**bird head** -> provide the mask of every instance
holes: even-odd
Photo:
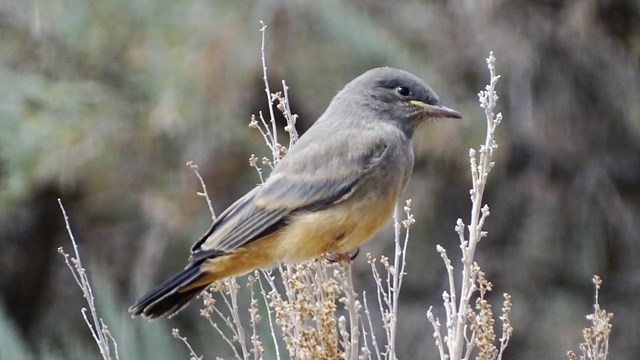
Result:
[[[374,112],[376,116],[386,121],[391,121],[396,123],[402,128],[412,133],[419,124],[431,119],[452,118],[462,118],[462,114],[440,104],[438,96],[424,81],[412,74],[402,70],[386,67],[381,67],[370,70],[361,75],[345,86],[343,93],[348,94],[348,100]]]

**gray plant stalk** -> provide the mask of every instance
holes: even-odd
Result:
[[[487,281],[474,259],[475,252],[478,244],[487,234],[483,229],[484,224],[490,213],[488,205],[483,204],[483,196],[488,177],[494,165],[492,158],[498,146],[495,140],[495,131],[502,119],[501,113],[494,113],[498,98],[495,88],[500,76],[495,73],[495,58],[490,51],[487,63],[490,74],[490,83],[478,94],[480,105],[485,113],[487,128],[485,140],[478,151],[472,148],[469,152],[469,157],[472,185],[470,196],[472,206],[471,211],[470,223],[466,228],[462,219],[458,219],[455,228],[460,241],[462,272],[461,284],[458,292],[452,263],[442,245],[437,245],[437,250],[445,264],[449,282],[449,289],[443,293],[444,307],[446,315],[446,335],[442,337],[440,320],[434,316],[431,307],[426,314],[434,329],[434,336],[441,360],[450,359],[469,359],[473,351],[478,347],[481,359],[500,359],[507,344],[512,331],[508,318],[508,311],[501,316],[503,323],[503,332],[500,342],[499,352],[493,344],[493,319],[490,305],[484,299],[484,294],[491,290],[491,283]],[[503,309],[511,310],[510,296],[506,293]],[[472,302],[474,295],[479,293],[475,308],[478,313],[474,313]],[[468,235],[465,235],[465,227]]]

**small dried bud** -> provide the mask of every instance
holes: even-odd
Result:
[[[251,119],[249,125],[250,128],[258,128],[258,120],[257,122],[256,117],[254,113],[251,117]]]
[[[249,165],[252,167],[256,167],[257,165],[257,161],[258,159],[255,154],[251,154],[250,158],[249,159]]]
[[[599,290],[602,284],[602,280],[601,279],[598,275],[594,275],[592,279],[592,281],[595,286],[596,290]]]

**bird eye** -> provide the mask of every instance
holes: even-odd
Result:
[[[409,88],[405,86],[400,85],[395,88],[396,92],[402,96],[409,96],[411,92]]]

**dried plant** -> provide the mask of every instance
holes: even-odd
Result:
[[[89,308],[89,314],[87,314],[87,308],[82,307],[81,312],[87,326],[90,330],[94,339],[100,350],[102,358],[106,360],[119,359],[117,344],[110,332],[108,327],[100,317],[98,316],[93,293],[86,270],[83,266],[81,260],[79,250],[69,223],[69,219],[63,206],[61,199],[57,199],[63,215],[67,231],[73,246],[74,256],[67,254],[62,246],[58,248],[58,252],[64,257],[67,266],[71,272],[76,283],[80,288]],[[113,344],[113,352],[110,345]]]
[[[591,324],[587,327],[583,329],[583,342],[579,344],[581,356],[577,356],[573,351],[569,351],[567,355],[569,360],[606,360],[609,353],[609,339],[612,329],[612,325],[613,313],[608,312],[600,307],[599,300],[599,291],[602,284],[602,280],[598,275],[594,275],[592,281],[595,287],[594,306],[594,312],[585,317]]]
[[[394,214],[394,240],[395,248],[393,262],[390,262],[388,258],[384,256],[380,257],[379,262],[383,265],[386,275],[382,275],[378,270],[376,264],[376,259],[367,253],[367,260],[370,265],[374,280],[376,284],[379,309],[382,316],[382,325],[384,328],[387,340],[387,344],[384,352],[380,353],[375,337],[370,339],[377,353],[382,355],[386,359],[397,359],[396,348],[395,349],[396,339],[397,321],[398,301],[403,279],[406,262],[406,250],[409,238],[409,229],[415,222],[411,209],[412,202],[410,199],[405,202],[404,210],[407,217],[403,220],[398,220],[397,210]],[[365,308],[370,328],[370,334],[374,333],[368,308]],[[401,225],[405,230],[404,238],[401,232]]]
[[[434,329],[434,338],[441,359],[469,359],[474,351],[478,351],[477,359],[501,359],[512,332],[508,316],[511,306],[511,296],[505,293],[500,319],[503,325],[499,349],[495,344],[494,320],[491,306],[485,298],[486,294],[491,291],[492,285],[473,258],[478,244],[487,234],[483,229],[484,224],[490,213],[488,205],[483,204],[483,196],[488,177],[494,165],[493,155],[498,146],[495,140],[495,130],[502,120],[502,115],[494,113],[498,97],[495,87],[500,76],[495,73],[495,58],[490,51],[487,63],[490,74],[490,83],[479,94],[480,105],[485,111],[487,130],[485,141],[480,147],[479,158],[475,149],[470,149],[469,153],[472,184],[470,195],[472,205],[470,223],[467,227],[462,220],[458,219],[455,228],[460,241],[462,272],[461,284],[457,285],[455,280],[454,267],[443,246],[437,245],[437,249],[445,264],[449,281],[449,289],[443,292],[444,307],[446,315],[446,336],[442,336],[442,323],[434,315],[431,307],[427,312],[427,317]],[[475,296],[475,309],[471,305]]]
[[[194,350],[187,340],[187,338],[182,336],[177,328],[173,328],[175,329],[172,329],[172,333],[173,337],[180,340],[186,345],[189,350],[190,355],[189,360],[201,360],[204,358],[201,356],[197,356]]]

